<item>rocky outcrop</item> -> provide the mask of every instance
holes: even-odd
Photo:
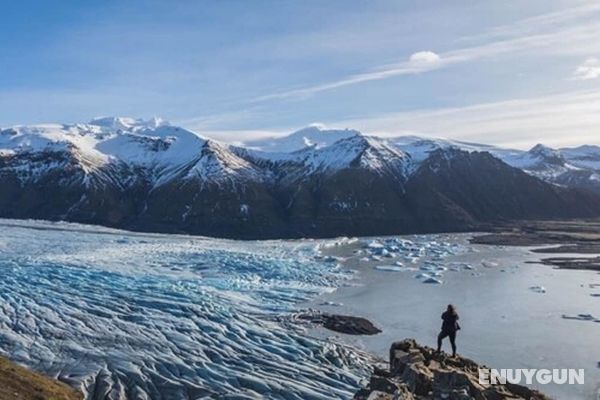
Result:
[[[351,316],[325,313],[311,309],[311,311],[303,312],[295,316],[295,319],[308,322],[312,324],[323,326],[325,328],[335,332],[351,335],[375,335],[382,331],[366,318]]]
[[[513,384],[483,385],[479,383],[479,368],[484,367],[471,360],[460,357],[453,358],[443,353],[437,353],[431,348],[418,345],[413,339],[407,339],[391,345],[389,370],[376,366],[367,388],[362,389],[355,395],[354,400],[427,400],[431,399],[466,400],[474,399],[479,400],[521,399],[530,400],[545,400],[550,399],[539,392],[523,386]]]

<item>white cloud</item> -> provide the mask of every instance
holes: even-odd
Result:
[[[573,75],[574,79],[581,80],[587,80],[600,78],[600,60],[596,58],[588,58],[574,71]]]
[[[409,58],[409,64],[416,66],[427,67],[435,66],[440,63],[441,59],[439,55],[431,51],[421,51],[412,54]]]

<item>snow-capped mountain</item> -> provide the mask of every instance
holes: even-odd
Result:
[[[571,148],[561,149],[561,152],[566,159],[573,165],[580,168],[585,168],[600,171],[600,146],[595,146],[585,145],[575,148]]]
[[[266,152],[287,153],[303,149],[307,147],[317,148],[321,148],[332,144],[339,140],[361,135],[359,131],[347,129],[340,130],[326,129],[317,125],[313,125],[297,131],[287,136],[274,138],[269,138],[245,142],[245,146],[249,148]]]
[[[600,162],[593,162],[600,159],[600,148],[593,146],[586,146],[582,148],[568,148],[554,149],[538,143],[528,151],[523,151],[496,149],[490,152],[508,164],[521,169],[530,174],[548,182],[569,187],[588,189],[600,193]]]
[[[21,158],[38,154],[53,154],[72,159],[85,167],[84,172],[90,174],[110,166],[142,167],[157,173],[157,179],[164,172],[171,170],[175,165],[188,163],[198,157],[199,151],[207,140],[194,133],[178,127],[171,126],[157,119],[149,121],[136,120],[128,118],[111,118],[97,118],[86,124],[58,125],[43,125],[28,127],[14,127],[0,131],[0,147],[5,158]],[[41,168],[31,177],[36,178],[48,172]]]
[[[397,148],[411,155],[414,169],[424,160],[428,158],[430,153],[438,149],[458,149],[468,152],[487,152],[503,161],[507,164],[548,182],[565,186],[589,189],[600,193],[600,146],[583,146],[576,148],[567,148],[555,149],[539,144],[527,151],[503,148],[489,145],[442,139],[429,139],[411,136],[389,138],[388,142]]]
[[[500,219],[600,216],[600,196],[567,187],[600,189],[597,167],[600,163],[600,148],[591,145],[573,149],[552,149],[539,145],[527,152],[465,142],[409,136],[390,138],[368,136],[353,130],[328,130],[313,126],[293,133],[287,137],[256,141],[240,147],[218,142],[158,119],[147,121],[129,118],[105,117],[82,124],[19,126],[0,130],[0,216],[7,217],[78,221],[141,230],[191,233],[248,238],[373,234],[475,229],[483,223]]]
[[[430,153],[438,149],[447,149],[454,148],[469,152],[478,151],[488,152],[508,164],[539,178],[555,184],[589,189],[600,192],[600,146],[582,146],[575,148],[567,148],[555,149],[539,144],[528,151],[505,148],[484,144],[436,138],[427,138],[415,136],[399,136],[401,137],[373,138],[382,142],[387,146],[408,155],[410,159],[406,166],[410,172],[416,171],[421,163],[428,158]],[[369,137],[356,130],[344,129],[327,129],[317,126],[310,126],[283,137],[250,141],[245,144],[249,149],[254,149],[256,156],[273,160],[288,160],[294,152],[308,152],[325,149],[340,140],[356,137]]]

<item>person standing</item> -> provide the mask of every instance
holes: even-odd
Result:
[[[449,304],[446,311],[442,315],[441,317],[443,321],[441,331],[438,336],[437,341],[438,348],[437,349],[437,353],[441,352],[442,340],[447,337],[449,338],[452,348],[452,357],[456,357],[456,332],[461,329],[458,323],[459,316],[455,308],[452,304]]]

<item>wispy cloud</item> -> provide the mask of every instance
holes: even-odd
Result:
[[[600,2],[594,1],[587,1],[579,5],[561,9],[559,10],[521,19],[515,22],[491,28],[486,33],[464,39],[472,39],[479,40],[483,38],[497,38],[509,36],[522,36],[545,29],[554,29],[563,25],[587,19],[600,13]]]
[[[346,86],[404,75],[416,74],[434,70],[460,63],[466,63],[489,57],[526,52],[530,54],[534,51],[551,53],[555,55],[566,54],[583,54],[600,50],[600,43],[597,39],[600,35],[600,24],[597,20],[585,21],[575,26],[543,32],[544,29],[559,23],[590,15],[600,10],[600,5],[593,4],[566,11],[566,17],[557,12],[517,21],[514,25],[513,37],[508,38],[491,40],[483,44],[455,49],[439,53],[431,51],[421,51],[410,55],[408,59],[395,64],[383,65],[366,72],[356,74],[336,80],[324,83],[286,90],[254,98],[251,102],[261,102],[278,99],[305,98],[321,92],[332,90]],[[495,31],[492,36],[503,36],[510,33],[510,26],[504,26]]]
[[[440,67],[448,62],[435,53],[430,51],[421,51],[411,55],[407,60],[389,67],[364,73],[354,75],[335,81],[318,85],[295,89],[253,98],[253,102],[261,102],[276,99],[282,99],[298,97],[307,97],[316,93],[330,90],[349,85],[370,81],[384,79],[395,76],[420,73],[432,70]]]
[[[459,107],[391,113],[364,118],[331,122],[330,125],[352,127],[368,133],[384,136],[395,136],[409,133],[427,136],[444,137],[516,147],[527,148],[541,141],[548,145],[561,146],[583,144],[600,144],[598,137],[600,129],[600,92],[596,90],[588,90],[562,93],[546,96],[514,99]]]
[[[191,127],[189,128],[198,132],[203,136],[218,141],[237,146],[244,146],[245,143],[253,140],[266,139],[284,136],[292,132],[294,129],[290,128],[286,128],[275,130],[218,130],[214,131],[210,130],[198,130]]]
[[[577,80],[588,80],[600,78],[600,60],[597,58],[589,58],[584,61],[581,65],[577,67],[573,74],[573,78]]]

